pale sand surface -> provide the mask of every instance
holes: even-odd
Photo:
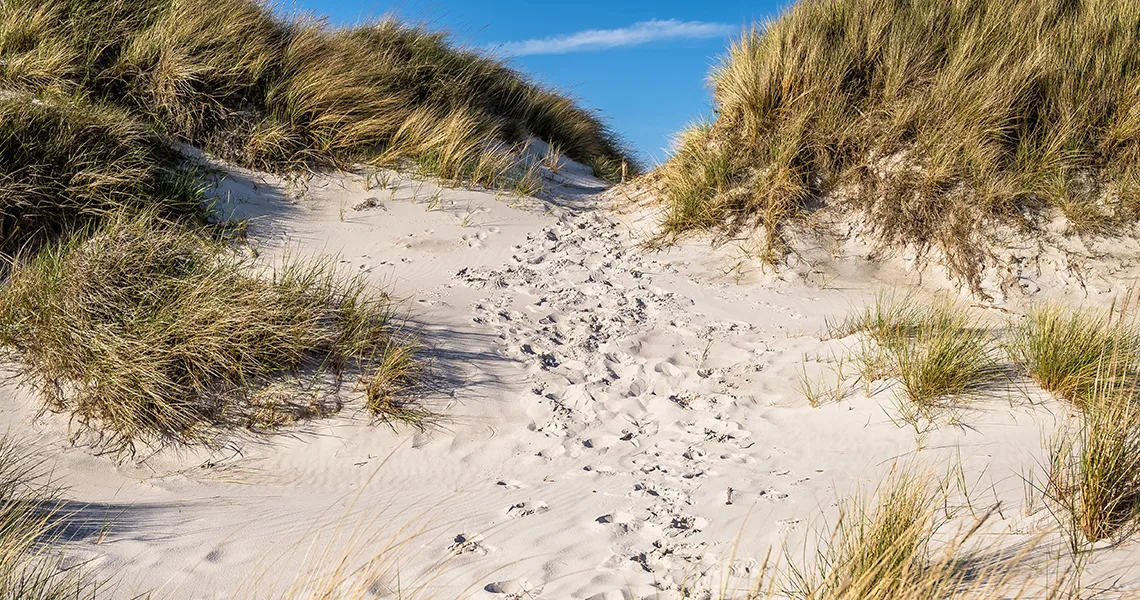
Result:
[[[1026,478],[1042,474],[1044,441],[1068,418],[1067,406],[1021,388],[995,392],[951,423],[921,435],[896,421],[892,389],[860,387],[843,401],[812,409],[797,389],[802,370],[826,378],[852,339],[822,341],[827,319],[839,319],[879,291],[916,280],[903,269],[852,262],[817,276],[790,268],[774,274],[747,260],[747,244],[724,245],[713,253],[702,239],[657,251],[641,248],[653,215],[602,195],[604,186],[572,163],[561,170],[548,200],[516,199],[489,192],[445,189],[401,175],[396,192],[364,189],[360,176],[321,176],[302,187],[234,169],[213,190],[229,212],[253,219],[249,235],[264,257],[317,253],[337,255],[345,271],[362,273],[393,291],[429,347],[440,387],[427,401],[443,418],[427,433],[375,424],[352,401],[342,413],[264,436],[236,435],[213,448],[167,449],[118,460],[69,441],[78,426],[55,414],[36,419],[31,393],[11,385],[0,388],[0,425],[32,440],[47,454],[79,513],[71,550],[97,573],[115,577],[115,598],[153,589],[157,598],[270,597],[310,567],[331,567],[347,552],[350,564],[381,554],[366,583],[376,597],[489,598],[668,598],[680,586],[710,590],[756,577],[767,551],[801,553],[843,496],[875,486],[898,460],[929,466],[940,476],[959,463],[979,513],[1000,502],[1002,509],[985,527],[1013,548],[1054,525],[1040,502],[1028,503]],[[1094,555],[1087,578],[1118,589],[1138,587],[1140,546],[1129,543]],[[1051,536],[1037,555],[1042,573],[1062,542]],[[1019,307],[1008,299],[1000,309],[979,307],[998,320]],[[1082,302],[1107,304],[1112,292],[1081,296]],[[370,196],[380,200],[376,208],[352,210]],[[958,510],[958,521],[972,523],[968,510]],[[440,204],[428,211],[429,198],[438,191]],[[1057,296],[1077,293],[1059,286]]]

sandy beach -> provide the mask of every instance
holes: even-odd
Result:
[[[556,173],[546,170],[548,189],[541,199],[443,186],[390,171],[388,187],[371,189],[360,175],[325,175],[293,183],[231,166],[216,176],[210,193],[232,217],[249,219],[249,245],[267,259],[299,254],[333,255],[344,272],[359,273],[392,292],[432,358],[433,386],[422,401],[437,415],[425,431],[376,423],[359,408],[359,392],[346,392],[343,412],[271,432],[221,434],[210,446],[165,448],[123,456],[93,454],[89,433],[63,415],[41,414],[30,391],[10,382],[1,389],[0,426],[21,435],[47,456],[75,514],[69,527],[68,559],[112,580],[115,598],[153,591],[154,597],[205,598],[268,597],[339,575],[377,598],[576,598],[597,600],[704,597],[751,586],[786,557],[812,553],[842,498],[871,491],[897,465],[918,465],[966,487],[947,491],[948,528],[969,527],[990,510],[984,533],[1010,551],[1034,543],[1028,566],[1042,579],[1066,560],[1054,520],[1031,488],[1045,469],[1044,442],[1069,420],[1073,409],[1022,381],[973,402],[950,420],[920,430],[901,422],[891,382],[856,383],[843,360],[856,338],[829,339],[826,326],[874,299],[882,290],[913,286],[918,275],[853,259],[818,283],[791,268],[774,271],[743,259],[730,243],[711,253],[706,239],[655,250],[645,247],[655,217],[568,161]],[[1096,551],[1083,577],[1117,598],[1140,585],[1132,566],[1140,555],[1135,542]],[[811,407],[803,392],[803,380],[843,388],[842,399]],[[998,323],[1033,299],[975,305]],[[1073,290],[1040,282],[1059,297]],[[1085,301],[1112,303],[1108,290]]]

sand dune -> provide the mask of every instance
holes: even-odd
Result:
[[[117,597],[153,590],[157,597],[200,598],[271,597],[314,571],[332,572],[343,557],[353,568],[372,559],[371,567],[351,574],[372,597],[617,599],[691,596],[757,580],[768,552],[809,548],[840,498],[878,482],[898,461],[920,463],[943,473],[960,465],[974,505],[1003,507],[986,526],[1014,547],[1053,526],[1041,502],[1027,502],[1026,480],[1043,465],[1043,439],[1055,432],[1070,410],[1042,393],[1013,389],[978,401],[954,423],[920,432],[897,422],[890,389],[856,387],[844,401],[811,408],[798,389],[802,376],[828,378],[851,339],[823,339],[826,325],[882,290],[918,279],[900,269],[857,267],[829,272],[824,285],[794,269],[773,272],[741,260],[731,244],[712,254],[700,240],[655,252],[642,245],[652,215],[602,194],[606,186],[571,162],[547,177],[549,190],[543,200],[452,189],[391,172],[391,189],[368,189],[359,175],[325,175],[300,184],[229,168],[211,192],[234,217],[250,218],[250,243],[269,259],[288,253],[335,254],[343,268],[389,286],[428,345],[438,386],[425,401],[440,417],[427,432],[372,423],[351,397],[342,413],[271,434],[220,438],[213,448],[170,448],[128,457],[100,456],[69,438],[80,427],[55,414],[37,418],[29,391],[5,385],[1,425],[31,437],[48,452],[77,512],[71,551],[99,575],[113,578]],[[1140,556],[1134,543],[1096,554],[1087,577],[1119,592],[1140,585],[1131,566]],[[1042,565],[1058,552],[1060,540],[1050,540],[1039,553]],[[1018,306],[983,307],[997,319]]]

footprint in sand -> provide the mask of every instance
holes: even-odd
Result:
[[[544,502],[519,502],[508,508],[506,512],[508,516],[519,518],[544,513],[550,510],[548,505]]]
[[[530,486],[522,482],[517,480],[512,479],[510,480],[501,480],[496,482],[496,485],[501,486],[509,490],[516,490],[525,488]]]
[[[513,600],[534,599],[538,598],[541,591],[541,587],[535,587],[525,578],[518,578],[487,584],[484,588],[485,591],[493,594],[502,594],[506,599]]]
[[[455,555],[474,554],[480,556],[486,556],[491,550],[483,545],[483,536],[478,534],[459,534],[454,539],[454,543],[448,547],[449,552]]]

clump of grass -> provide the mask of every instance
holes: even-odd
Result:
[[[1047,215],[1062,213],[1076,232],[1101,234],[1136,221],[1140,186],[1140,112],[1136,111],[1140,90],[1135,74],[1140,66],[1140,6],[1097,0],[1058,3],[1045,0],[954,2],[935,0],[807,0],[793,4],[779,19],[746,30],[711,74],[717,120],[684,136],[672,160],[662,168],[661,188],[672,209],[664,223],[667,234],[679,234],[696,229],[735,229],[756,224],[766,227],[772,255],[782,254],[781,228],[825,203],[865,213],[868,226],[884,245],[938,250],[950,271],[978,290],[987,243],[997,243],[993,226],[1007,225],[1023,232],[1039,231]]]
[[[37,98],[24,94],[0,95],[0,252],[10,252],[87,223],[107,213],[129,209],[148,208],[170,214],[192,214],[199,211],[199,196],[189,188],[167,152],[148,130],[120,108],[88,103],[74,97],[56,96]]]
[[[1113,376],[1109,358],[1104,361],[1107,377],[1095,377],[1086,391],[1081,422],[1076,431],[1064,431],[1049,444],[1049,470],[1044,491],[1054,506],[1054,514],[1068,533],[1074,553],[1086,545],[1108,538],[1118,542],[1134,532],[1140,520],[1140,406],[1136,402],[1135,381],[1125,387]]]
[[[409,423],[421,428],[426,426],[431,414],[421,407],[411,405],[409,401],[418,396],[424,386],[426,366],[422,358],[422,350],[414,341],[393,339],[381,351],[379,356],[362,376],[361,382],[366,394],[366,406],[372,414],[385,421]]]
[[[939,409],[953,404],[958,397],[983,390],[1001,376],[992,337],[979,319],[946,297],[925,301],[912,294],[901,296],[881,294],[875,301],[837,326],[831,326],[833,334],[847,335],[859,332],[866,334],[873,343],[865,344],[855,358],[868,384],[876,378],[886,375],[897,377],[902,385],[902,392],[909,404],[918,411],[917,416],[929,417]]]
[[[899,377],[909,400],[926,411],[937,409],[949,398],[982,390],[1002,374],[996,363],[989,333],[963,311],[945,305],[935,307],[920,324],[913,339],[903,343],[894,351]]]
[[[812,599],[835,598],[899,598],[922,580],[927,567],[929,544],[935,528],[934,496],[928,481],[900,472],[882,485],[874,506],[866,499],[849,500],[841,506],[841,515],[828,543],[818,554],[814,573],[791,564],[789,585],[793,596]]]
[[[915,600],[935,598],[965,598],[984,599],[1041,597],[1017,570],[1025,552],[995,560],[986,557],[987,553],[999,557],[1002,553],[975,543],[977,534],[989,517],[984,515],[962,533],[942,538],[949,540],[937,546],[933,540],[947,524],[938,519],[939,500],[930,477],[899,469],[881,483],[874,497],[857,496],[841,503],[839,521],[823,542],[811,567],[790,559],[783,576],[786,593],[792,597],[814,600]]]
[[[139,216],[114,216],[89,235],[74,235],[16,267],[0,300],[0,341],[24,366],[24,376],[34,384],[49,409],[70,411],[82,420],[99,422],[110,434],[110,442],[128,444],[137,439],[200,440],[209,425],[247,421],[257,392],[276,378],[307,375],[316,383],[326,376],[335,379],[348,370],[370,368],[387,360],[393,326],[391,303],[358,280],[338,276],[329,261],[291,260],[267,273],[251,260],[203,232],[146,214]],[[296,410],[311,411],[311,406],[294,406]]]
[[[1037,382],[1043,389],[1082,406],[1090,399],[1096,385],[1104,386],[1108,382],[1122,383],[1135,380],[1140,353],[1140,335],[1121,313],[1117,318],[1111,313],[1100,313],[1088,310],[1068,310],[1053,306],[1035,308],[1028,313],[1025,322],[1013,328],[1007,347],[1015,362]]]

